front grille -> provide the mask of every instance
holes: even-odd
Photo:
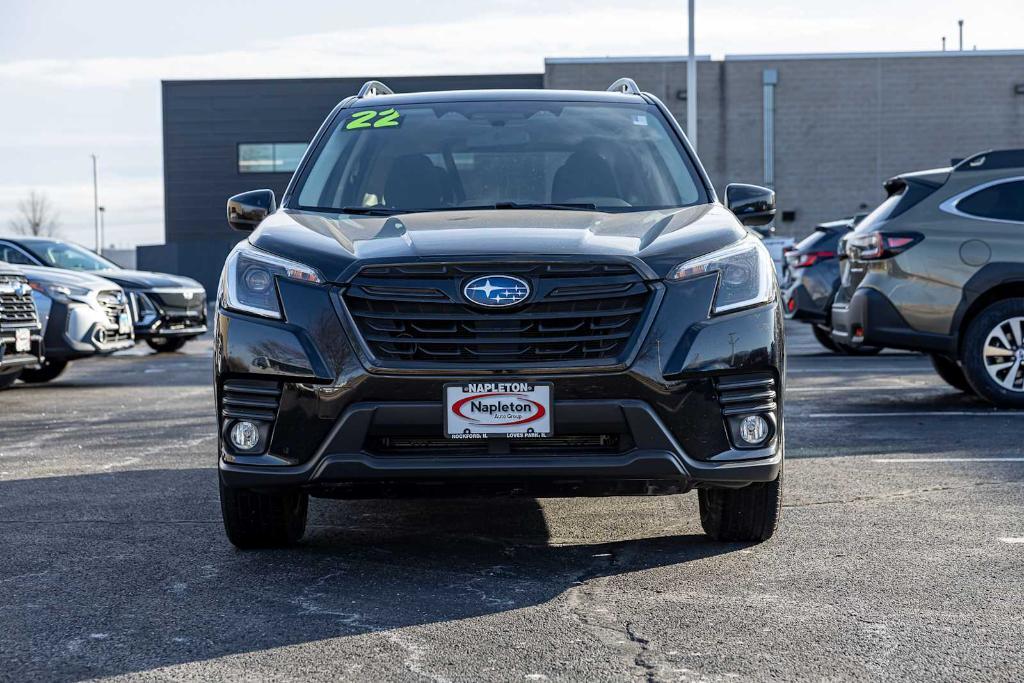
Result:
[[[585,434],[533,439],[498,439],[456,440],[432,436],[368,436],[363,447],[369,453],[380,456],[401,456],[420,457],[530,455],[619,454],[630,449],[632,442],[627,435],[613,434]]]
[[[223,386],[221,401],[221,414],[227,418],[271,422],[275,419],[279,404],[281,393],[281,386],[276,382],[253,380],[227,380]]]
[[[37,315],[31,291],[27,286],[29,281],[22,276],[9,275],[0,277],[0,327],[8,329],[37,326]],[[23,294],[16,293],[21,290],[26,290]]]
[[[727,417],[737,415],[764,412],[773,412],[777,406],[776,402],[775,379],[770,373],[752,373],[718,378],[716,383],[719,403],[721,407],[723,415]]]
[[[200,318],[205,317],[205,310],[206,304],[204,291],[200,289],[199,290],[165,290],[151,291],[146,293],[163,311],[164,317],[175,318]]]
[[[108,290],[99,292],[97,296],[98,301],[104,310],[108,320],[113,326],[117,326],[119,322],[119,316],[127,310],[127,302],[126,298],[122,292]]]
[[[652,298],[652,289],[632,266],[624,263],[586,264],[556,262],[501,264],[486,263],[389,265],[365,267],[351,282],[342,298],[370,352],[384,365],[399,366],[405,362],[461,365],[606,365],[622,362],[637,340]],[[487,274],[513,275],[529,282],[533,293],[524,304],[507,308],[481,309],[465,301],[462,290],[467,280]]]

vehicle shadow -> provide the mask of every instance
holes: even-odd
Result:
[[[669,535],[593,543],[554,545],[540,503],[528,498],[449,500],[314,502],[308,539],[295,549],[240,552],[228,545],[221,526],[214,473],[211,469],[156,469],[0,482],[0,546],[9,550],[0,565],[0,604],[4,605],[4,628],[0,630],[0,670],[16,679],[70,680],[135,672],[224,656],[422,624],[441,623],[525,608],[556,600],[589,579],[687,563],[745,547],[711,542],[701,535]]]

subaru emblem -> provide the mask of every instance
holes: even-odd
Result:
[[[530,285],[525,281],[516,277],[505,275],[490,275],[474,278],[464,285],[463,294],[469,302],[484,307],[509,307],[523,302],[530,296]]]

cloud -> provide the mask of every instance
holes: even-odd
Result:
[[[66,86],[121,86],[142,81],[181,79],[365,75],[415,75],[459,73],[541,72],[544,56],[584,56],[682,54],[685,50],[685,7],[682,3],[661,8],[589,8],[566,11],[501,12],[430,23],[381,26],[257,41],[249,48],[200,54],[147,57],[111,57],[76,59],[35,59],[0,64],[0,80],[28,80]],[[702,46],[741,45],[746,38],[765,40],[763,24],[751,16],[749,21],[737,22],[731,11],[713,6],[702,8],[700,34]],[[819,34],[822,26],[796,15],[786,18],[787,39]]]

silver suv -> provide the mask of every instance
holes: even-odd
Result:
[[[885,182],[888,198],[847,237],[839,291],[832,309],[833,337],[838,343],[909,349],[930,353],[937,372],[949,384],[1001,406],[1024,407],[1024,149],[982,152],[951,167],[900,175]]]

